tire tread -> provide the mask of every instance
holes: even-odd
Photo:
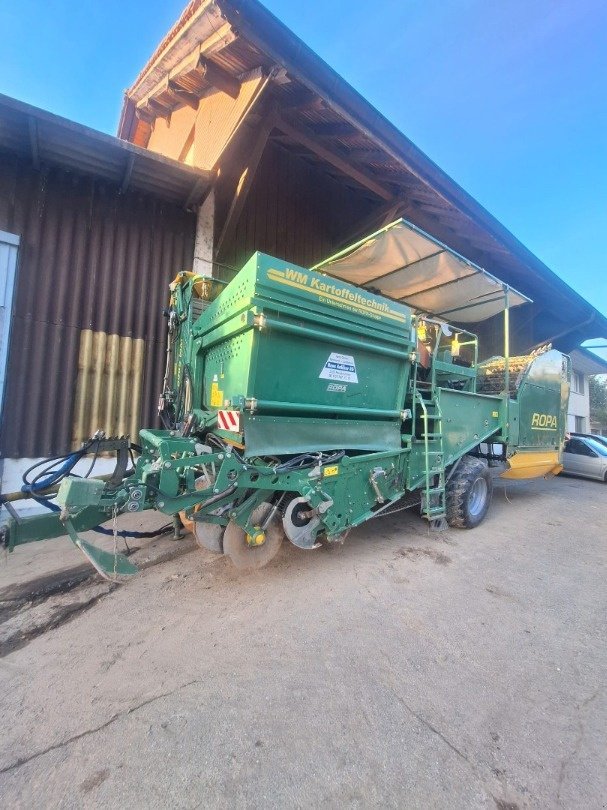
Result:
[[[481,460],[472,456],[464,456],[458,467],[446,487],[446,518],[449,526],[463,529],[471,527],[466,511],[466,501],[469,490],[479,474],[488,473],[488,468]],[[492,491],[492,485],[490,477],[488,477],[488,495],[487,499],[490,503]],[[484,519],[487,510],[483,515],[476,525]]]

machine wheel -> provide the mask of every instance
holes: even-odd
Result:
[[[180,512],[179,516],[185,530],[193,534],[198,546],[209,551],[220,554],[223,552],[222,541],[224,527],[218,524],[197,521],[186,517],[185,512]],[[197,478],[195,482],[195,486],[196,490],[202,490],[207,489],[212,486],[215,480],[215,476],[211,470],[205,468],[205,473]],[[218,508],[211,513],[215,515],[221,515],[231,507],[227,505]],[[197,513],[202,508],[198,505],[192,510]],[[204,446],[205,451],[211,452],[212,448]]]
[[[224,530],[223,525],[197,521],[193,520],[193,534],[198,546],[209,551],[220,554],[223,553],[223,546],[222,541]]]
[[[489,469],[482,461],[470,456],[465,456],[448,483],[446,493],[446,503],[447,521],[450,526],[460,528],[474,528],[482,522],[486,515],[491,501],[492,491],[492,481]]]
[[[236,568],[243,571],[250,571],[260,569],[272,560],[279,550],[283,541],[284,531],[278,517],[274,517],[265,530],[265,540],[261,546],[249,546],[246,541],[245,531],[231,519],[226,528],[223,540],[223,552],[229,557]],[[254,524],[262,524],[272,505],[264,501],[253,512],[251,518]]]

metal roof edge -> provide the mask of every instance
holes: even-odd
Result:
[[[189,177],[193,181],[200,179],[210,182],[214,179],[214,172],[193,167],[154,152],[112,135],[108,134],[42,109],[12,97],[0,93],[0,116],[3,107],[69,131],[75,135],[96,142],[105,147],[131,154],[144,160],[162,165],[182,177]]]

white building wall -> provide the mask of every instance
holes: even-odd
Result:
[[[590,432],[590,418],[589,381],[587,376],[576,370],[575,365],[573,365],[573,373],[579,375],[578,378],[582,383],[582,393],[575,390],[575,380],[572,378],[572,383],[569,400],[568,415],[568,431],[575,431]]]
[[[214,234],[215,204],[215,193],[213,188],[208,195],[198,210],[196,234],[194,250],[193,268],[193,272],[203,275],[211,276],[213,272]]]

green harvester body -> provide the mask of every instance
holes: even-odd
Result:
[[[252,515],[263,504],[280,520],[292,500],[304,505],[309,531],[286,533],[301,548],[316,548],[319,538],[337,542],[353,527],[383,512],[398,501],[421,503],[422,514],[435,526],[447,517],[448,480],[462,458],[473,455],[492,463],[498,456],[510,477],[556,472],[564,439],[570,367],[568,358],[552,349],[530,359],[514,380],[508,376],[508,361],[501,357],[479,364],[476,336],[367,289],[256,252],[228,285],[191,273],[181,273],[171,286],[168,372],[160,405],[170,425],[164,430],[146,429],[140,432],[141,451],[134,472],[117,483],[65,478],[58,493],[62,512],[10,522],[6,541],[10,548],[23,542],[83,530],[123,512],[154,509],[207,528],[236,524],[253,545],[262,534]],[[88,553],[96,567],[108,575],[131,572],[121,569]],[[487,393],[487,381],[505,369],[505,384],[498,392]]]

